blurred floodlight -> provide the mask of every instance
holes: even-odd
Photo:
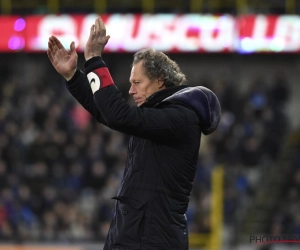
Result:
[[[272,39],[272,40],[270,44],[270,50],[274,52],[281,52],[284,48],[285,47],[284,44],[284,40],[281,38],[276,38]]]
[[[253,39],[249,38],[250,37],[246,37],[242,39],[241,42],[241,48],[242,52],[246,52],[250,53],[255,51],[256,47],[255,49],[255,45]]]
[[[17,31],[21,31],[25,29],[26,25],[26,23],[24,19],[22,18],[20,18],[16,20],[14,24],[14,30]]]
[[[25,45],[25,41],[24,38],[16,35],[15,35],[11,37],[8,42],[8,48],[12,50],[19,50],[23,49]]]

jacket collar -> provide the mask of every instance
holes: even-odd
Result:
[[[165,89],[158,91],[153,94],[146,99],[145,103],[144,103],[139,107],[153,107],[161,102],[168,97],[181,90],[188,87],[188,85],[182,85],[178,86],[175,86],[169,87]]]

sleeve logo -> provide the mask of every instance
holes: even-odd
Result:
[[[90,86],[92,90],[93,94],[98,90],[100,89],[101,85],[101,81],[97,74],[93,73],[95,72],[90,72],[87,76]]]

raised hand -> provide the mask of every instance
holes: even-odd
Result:
[[[86,60],[88,60],[93,57],[98,56],[102,56],[103,51],[105,46],[109,40],[110,36],[106,36],[106,29],[103,21],[100,17],[96,19],[95,24],[91,26],[89,39],[88,39],[85,50],[84,55]]]
[[[74,41],[70,45],[70,50],[66,50],[61,43],[55,36],[51,36],[49,39],[48,43],[48,47],[47,54],[52,64],[59,74],[61,74],[66,80],[70,80],[72,78],[76,71],[77,67],[78,56],[76,52],[75,45]]]

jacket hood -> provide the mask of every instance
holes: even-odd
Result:
[[[170,96],[164,99],[163,102],[168,102],[181,104],[185,106],[194,110],[198,116],[200,121],[200,125],[201,131],[204,135],[210,134],[216,130],[220,121],[221,113],[221,109],[219,101],[216,95],[209,89],[205,87],[201,86],[195,87],[187,87],[178,91]]]

